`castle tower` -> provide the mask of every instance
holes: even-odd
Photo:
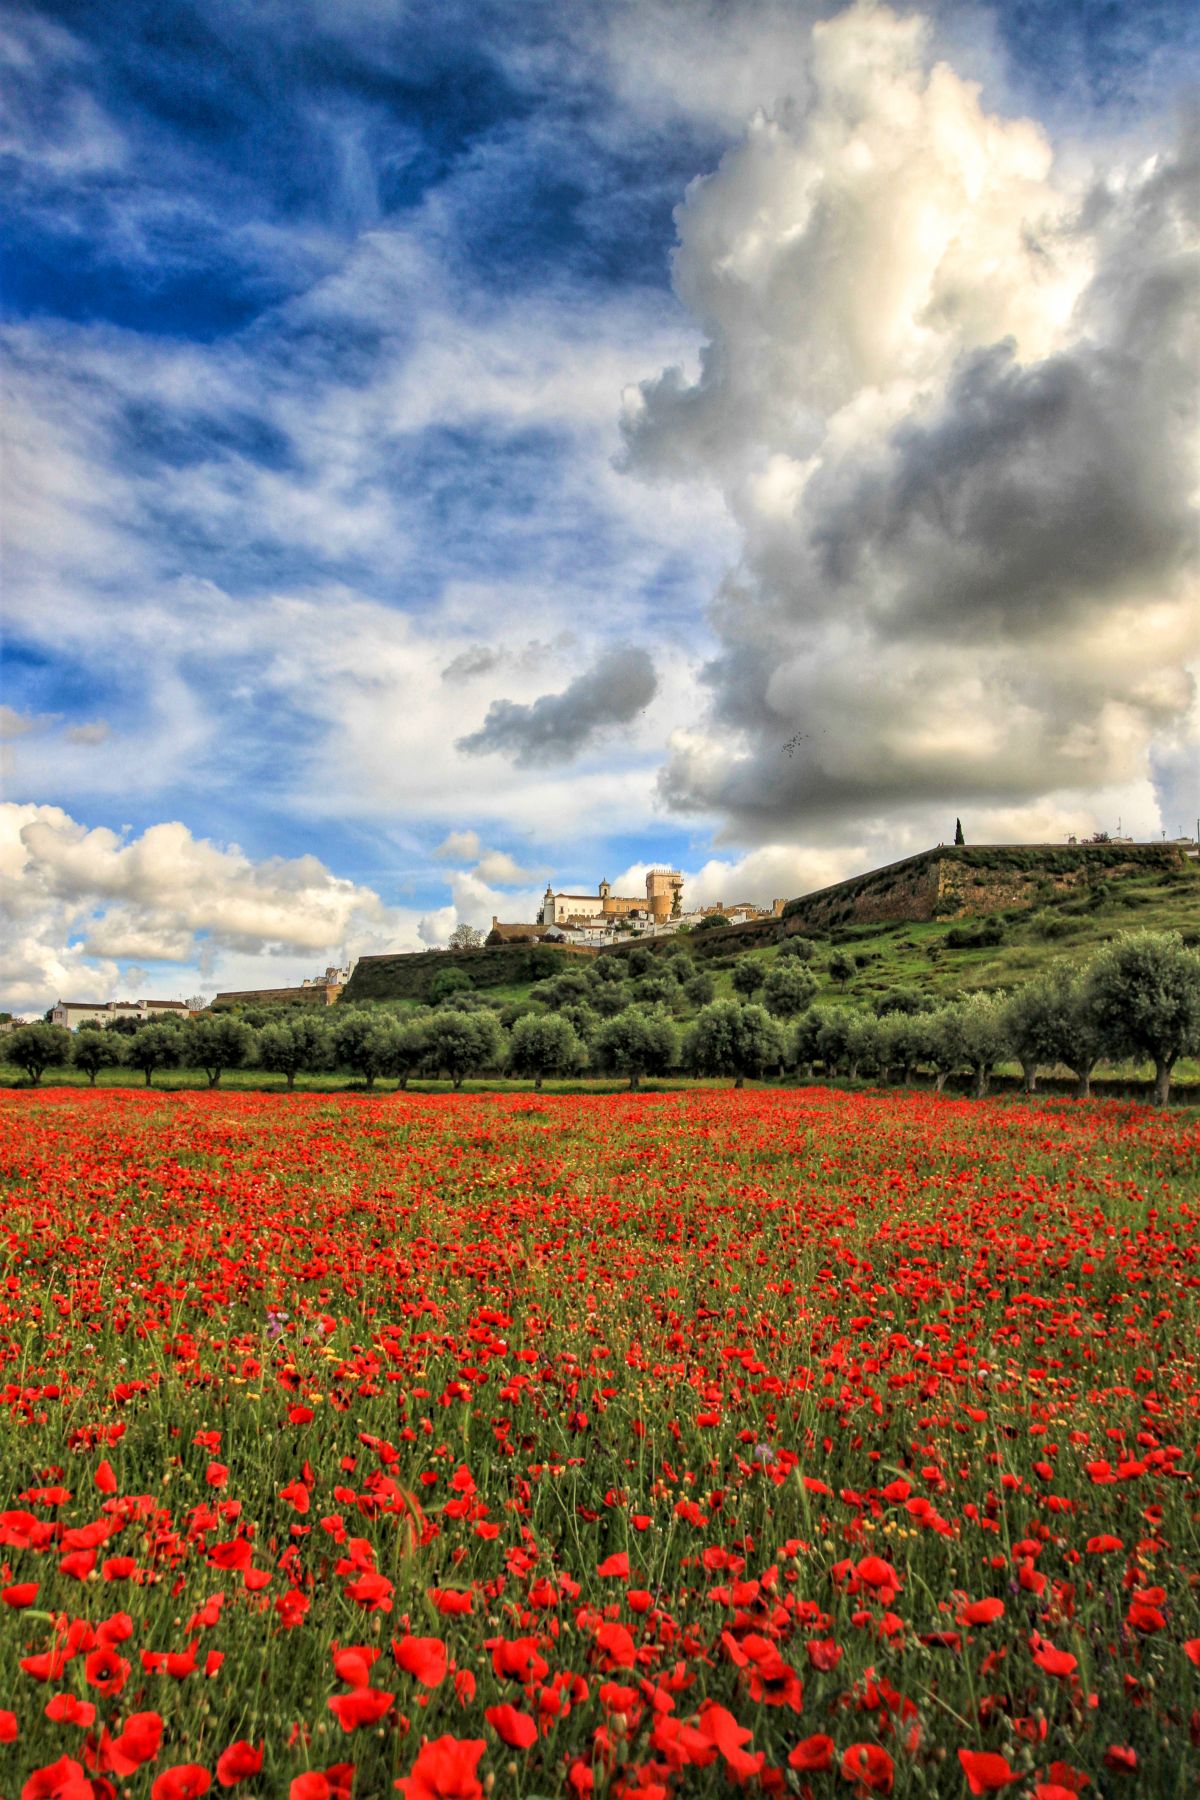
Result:
[[[651,869],[646,876],[647,907],[656,922],[662,922],[680,915],[683,877],[679,870]]]

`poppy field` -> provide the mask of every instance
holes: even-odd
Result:
[[[0,1795],[5,1800],[188,1800],[206,1793],[368,1800],[534,1800],[727,1795],[1186,1796],[1200,1784],[1200,1125],[1194,1115],[1112,1104],[954,1100],[926,1093],[706,1090],[645,1096],[164,1094],[53,1089],[0,1095],[3,1213],[0,1301]]]

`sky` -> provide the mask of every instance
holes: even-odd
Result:
[[[1193,832],[1200,802],[1197,450],[1200,12],[1186,0],[1024,0],[910,8],[787,0],[192,0],[65,0],[0,13],[4,391],[0,667],[0,1006],[33,1014],[61,998],[172,997],[293,981],[358,954],[441,945],[456,924],[532,918],[544,885],[638,891],[648,863],[681,867],[691,901],[770,901],[946,840],[1061,841],[1071,831]]]

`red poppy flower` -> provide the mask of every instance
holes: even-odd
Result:
[[[473,1595],[471,1591],[442,1588],[429,1588],[427,1592],[427,1596],[438,1612],[447,1616],[460,1616],[470,1614],[473,1610]]]
[[[632,1667],[636,1661],[636,1647],[633,1639],[627,1628],[614,1621],[602,1624],[596,1633],[595,1643],[612,1665],[623,1668]]]
[[[788,1767],[803,1772],[818,1772],[831,1768],[835,1752],[834,1740],[827,1735],[818,1733],[803,1740],[794,1746],[788,1757]]]
[[[263,1759],[263,1750],[261,1746],[255,1747],[246,1740],[237,1740],[229,1745],[219,1756],[216,1767],[218,1781],[224,1787],[231,1787],[258,1774],[261,1770]]]
[[[44,1709],[45,1716],[53,1721],[74,1724],[86,1729],[95,1721],[96,1708],[93,1704],[80,1701],[74,1694],[65,1693],[54,1696]]]
[[[333,1791],[325,1774],[318,1771],[308,1771],[292,1779],[289,1788],[289,1800],[330,1800]]]
[[[1020,1777],[1010,1766],[1006,1758],[996,1753],[972,1751],[960,1748],[957,1754],[972,1795],[982,1795],[997,1792],[1017,1781]]]
[[[628,1552],[620,1551],[611,1555],[599,1564],[597,1568],[597,1575],[602,1578],[613,1577],[628,1579],[630,1572]]]
[[[308,1771],[292,1779],[289,1788],[289,1800],[330,1800],[333,1791],[325,1774],[318,1771]]]
[[[482,1800],[483,1790],[476,1774],[477,1764],[486,1747],[485,1740],[459,1740],[450,1735],[444,1735],[422,1747],[409,1774],[398,1779],[394,1784],[406,1800]]]
[[[392,1642],[392,1648],[398,1665],[402,1671],[413,1676],[423,1686],[436,1687],[443,1681],[447,1670],[447,1649],[442,1639],[434,1637],[417,1637],[408,1635]]]
[[[1047,1673],[1058,1678],[1064,1678],[1072,1674],[1078,1666],[1077,1658],[1071,1653],[1059,1650],[1048,1644],[1039,1644],[1033,1651],[1033,1661]]]
[[[856,1743],[847,1748],[841,1759],[840,1772],[844,1780],[856,1783],[856,1793],[864,1795],[879,1793],[888,1794],[892,1793],[894,1778],[894,1766],[892,1758],[881,1746],[865,1743]]]
[[[1103,1760],[1106,1768],[1116,1773],[1131,1773],[1136,1770],[1138,1762],[1136,1751],[1130,1746],[1109,1746],[1104,1753]]]
[[[189,1763],[173,1766],[161,1772],[155,1779],[151,1788],[151,1800],[197,1800],[209,1791],[212,1783],[210,1772],[201,1765]]]
[[[394,1694],[367,1686],[357,1686],[349,1694],[334,1696],[328,1700],[328,1706],[338,1719],[344,1731],[349,1732],[365,1724],[374,1724],[387,1713],[395,1698]]]
[[[93,1800],[93,1788],[81,1764],[64,1754],[57,1762],[34,1770],[21,1789],[21,1800]]]
[[[985,1598],[976,1601],[968,1602],[963,1611],[962,1618],[964,1623],[975,1626],[991,1624],[1005,1615],[1005,1603],[997,1598]]]
[[[352,1685],[360,1686],[369,1685],[371,1667],[381,1654],[377,1648],[361,1646],[346,1646],[333,1652],[334,1669],[339,1679]]]
[[[32,1606],[36,1600],[40,1585],[36,1582],[23,1582],[10,1585],[0,1591],[0,1602],[14,1609],[21,1609]]]
[[[0,1743],[11,1743],[17,1741],[19,1734],[18,1720],[15,1714],[10,1711],[0,1709]]]
[[[505,1702],[486,1709],[485,1716],[504,1743],[512,1748],[527,1749],[537,1741],[537,1725],[529,1714]]]
[[[109,1697],[122,1691],[129,1677],[131,1665],[108,1646],[92,1651],[85,1659],[84,1670],[86,1682],[104,1695]]]
[[[120,1776],[128,1775],[158,1755],[163,1737],[163,1722],[158,1712],[148,1711],[130,1716],[120,1734],[109,1742],[107,1753],[107,1766]]]

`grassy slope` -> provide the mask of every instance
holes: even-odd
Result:
[[[829,953],[822,944],[813,968],[820,984],[817,1004],[843,1001],[868,1004],[895,986],[912,987],[939,999],[950,999],[961,991],[1012,988],[1061,962],[1083,962],[1120,933],[1132,929],[1177,930],[1193,943],[1200,938],[1200,870],[1189,869],[1182,880],[1154,872],[1113,883],[1108,897],[1094,910],[1074,910],[1079,903],[1072,898],[998,915],[1004,929],[1001,943],[985,948],[955,948],[946,942],[950,933],[983,921],[955,920],[840,927],[831,932],[829,947],[839,947],[866,961],[844,988],[832,982],[821,968]],[[776,946],[747,952],[766,966],[779,954]],[[729,992],[729,970],[715,971],[719,992]]]

